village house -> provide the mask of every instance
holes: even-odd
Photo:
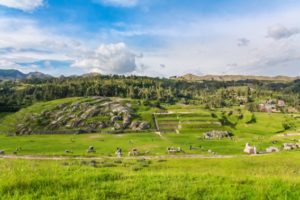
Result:
[[[292,107],[288,107],[287,112],[290,113],[298,113],[298,110],[296,108]]]
[[[277,109],[279,108],[282,108],[286,106],[286,105],[284,100],[280,100],[276,101],[276,100],[271,99],[269,100],[268,100],[264,103],[259,104],[258,107],[259,111],[262,112],[278,113],[281,111]]]
[[[285,107],[285,101],[283,100],[278,100],[277,102],[277,106],[280,107]]]

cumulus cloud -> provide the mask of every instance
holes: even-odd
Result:
[[[268,32],[267,37],[274,38],[272,39],[278,40],[288,38],[296,34],[299,34],[300,32],[300,30],[297,28],[286,28],[285,26],[281,25],[277,25],[268,28]]]
[[[115,43],[117,44],[100,45],[95,51],[89,55],[85,56],[82,58],[76,60],[72,65],[72,67],[82,68],[88,70],[86,71],[98,72],[106,74],[123,74],[130,73],[136,70],[137,67],[136,62],[136,55],[130,52],[130,51],[124,43]]]
[[[5,6],[11,8],[22,10],[28,12],[32,11],[37,8],[43,5],[43,0],[0,0],[0,5]]]
[[[52,73],[54,70],[50,71],[44,67],[41,67],[40,63],[45,62],[43,61],[66,63],[65,66],[75,61],[78,56],[83,55],[90,51],[90,48],[84,46],[81,41],[78,41],[72,38],[58,35],[47,29],[42,28],[33,20],[15,17],[15,18],[3,16],[0,15],[0,68],[8,68],[17,69],[25,72],[38,70],[47,73]]]
[[[139,0],[96,0],[99,2],[103,4],[108,5],[122,7],[133,7],[137,5],[138,1]]]
[[[250,42],[251,41],[245,38],[240,38],[239,40],[238,38],[237,45],[240,47],[248,46]]]

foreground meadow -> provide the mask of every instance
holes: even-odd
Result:
[[[0,199],[97,199],[273,199],[299,199],[300,193],[300,161],[298,157],[299,152],[286,152],[271,155],[259,156],[246,156],[231,158],[207,159],[115,159],[48,161],[30,160],[6,160],[0,159]]]

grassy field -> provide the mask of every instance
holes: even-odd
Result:
[[[245,143],[250,143],[257,146],[258,151],[264,151],[267,147],[274,146],[281,149],[284,142],[293,143],[298,142],[300,138],[299,130],[300,118],[296,115],[261,113],[255,113],[256,123],[248,123],[254,113],[236,108],[205,110],[201,106],[173,105],[163,105],[166,109],[164,114],[155,114],[161,133],[155,131],[152,115],[160,110],[133,102],[133,106],[140,118],[148,120],[153,127],[145,132],[129,132],[121,134],[107,134],[101,133],[85,134],[34,135],[18,136],[0,134],[0,150],[4,150],[6,155],[12,155],[17,148],[19,159],[6,159],[0,157],[0,199],[125,199],[250,199],[299,199],[300,189],[299,150],[252,156],[244,155],[243,150]],[[4,113],[0,115],[0,130],[9,133],[17,120],[28,113],[37,113],[67,101],[72,102],[79,99],[73,98],[43,103],[39,103],[15,113]],[[210,130],[230,130],[235,136],[231,139],[215,139],[207,140],[203,139],[203,133]],[[183,148],[183,152],[171,157],[167,155],[166,149],[171,146]],[[127,158],[127,152],[136,147],[144,157]],[[292,120],[297,126],[287,131],[283,129],[282,122],[287,119]],[[35,160],[40,158],[33,156],[43,156],[48,159],[59,156],[66,156],[63,161],[45,160]],[[117,147],[121,147],[126,156],[120,159],[116,158],[114,153]],[[223,112],[231,125],[222,125],[220,121]],[[89,154],[87,150],[89,146],[94,146],[97,152]],[[28,154],[33,160],[23,160],[19,158]],[[65,153],[66,149],[73,153]],[[242,112],[243,118],[238,117]],[[73,158],[79,156],[87,158]]]
[[[62,161],[44,161],[0,160],[0,199],[71,199],[198,199],[278,199],[298,199],[300,195],[300,187],[299,152],[290,152],[264,156],[214,159],[171,159],[135,160],[105,159],[94,161],[87,160],[83,161],[76,160]]]
[[[138,114],[141,118],[146,119],[152,124],[152,128],[148,132],[119,134],[103,134],[99,133],[78,135],[74,134],[64,135],[40,135],[18,136],[8,136],[4,134],[0,135],[0,150],[5,150],[7,154],[11,154],[17,149],[22,149],[17,153],[20,155],[47,155],[92,156],[114,156],[115,148],[120,147],[126,153],[135,147],[142,153],[147,153],[147,155],[165,155],[167,147],[180,147],[184,150],[186,154],[202,154],[207,155],[209,150],[218,155],[239,155],[243,154],[243,148],[246,142],[257,146],[259,151],[264,151],[267,147],[272,146],[281,147],[284,142],[289,142],[298,141],[300,137],[295,134],[288,137],[282,137],[283,130],[282,123],[289,115],[277,113],[255,113],[256,119],[256,123],[247,124],[252,114],[245,110],[239,111],[243,113],[243,119],[237,119],[238,108],[210,111],[198,106],[176,105],[168,106],[164,105],[169,114],[160,114],[156,116],[161,131],[160,135],[156,135],[151,114],[157,112],[155,109],[145,106],[140,106],[135,102],[133,103]],[[0,127],[1,131],[8,131],[12,130],[17,120],[28,113],[38,113],[45,109],[50,109],[64,102],[73,102],[78,100],[78,98],[70,98],[43,103],[39,103],[13,114],[2,114],[0,117]],[[203,133],[210,130],[228,130],[234,133],[234,139],[210,140],[203,140]],[[237,124],[233,127],[223,126],[218,121],[222,112],[227,112],[234,111],[228,118],[232,123]],[[89,146],[93,146],[97,149],[95,154],[87,154],[86,151]],[[297,127],[289,131],[292,133],[298,133]],[[300,120],[295,115],[295,121],[300,125]],[[65,150],[73,151],[71,154],[64,154]],[[211,117],[213,112],[219,117]]]

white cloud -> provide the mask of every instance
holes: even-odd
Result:
[[[99,72],[106,74],[122,74],[131,73],[135,71],[137,67],[136,62],[136,55],[130,52],[124,43],[119,43],[115,44],[101,45],[91,54],[75,61],[72,66],[79,68],[87,69],[88,71]]]
[[[138,4],[138,0],[97,0],[97,1],[106,5],[116,6],[121,7],[133,7],[137,5]]]
[[[208,17],[204,18],[198,17],[193,19],[193,17],[184,23],[174,22],[170,24],[164,29],[162,24],[147,27],[129,31],[134,32],[143,32],[143,37],[153,38],[153,32],[159,33],[154,37],[157,37],[164,42],[163,46],[159,46],[154,49],[138,50],[143,52],[144,58],[139,61],[148,67],[143,74],[159,75],[163,74],[164,76],[181,75],[188,72],[195,71],[204,74],[247,74],[270,75],[288,75],[293,76],[300,73],[300,39],[295,28],[285,28],[284,34],[280,33],[274,34],[274,38],[290,38],[288,39],[271,39],[266,38],[266,30],[273,24],[282,24],[283,27],[298,27],[300,23],[300,17],[299,8],[290,8],[292,7],[267,13],[256,14],[255,17],[247,15],[238,17],[234,16],[228,16],[221,18]],[[252,43],[245,48],[240,48],[241,45],[249,44],[248,40]],[[160,67],[161,62],[169,67],[163,68]],[[237,38],[246,39],[245,41],[237,41]]]
[[[35,9],[43,5],[43,0],[0,0],[0,5],[5,6],[11,8],[17,9],[29,12],[34,10]]]
[[[17,69],[26,72],[34,70],[43,70],[36,65],[35,63],[47,61],[54,61],[66,63],[71,63],[79,55],[83,55],[90,50],[88,48],[83,46],[82,42],[54,33],[50,30],[42,28],[33,20],[21,18],[12,18],[4,16],[0,16],[0,68],[8,68]],[[42,72],[48,73],[46,70]]]
[[[272,39],[278,40],[291,37],[292,36],[300,33],[300,30],[297,28],[286,28],[285,26],[281,25],[277,25],[275,26],[269,27],[267,37],[274,38]]]

